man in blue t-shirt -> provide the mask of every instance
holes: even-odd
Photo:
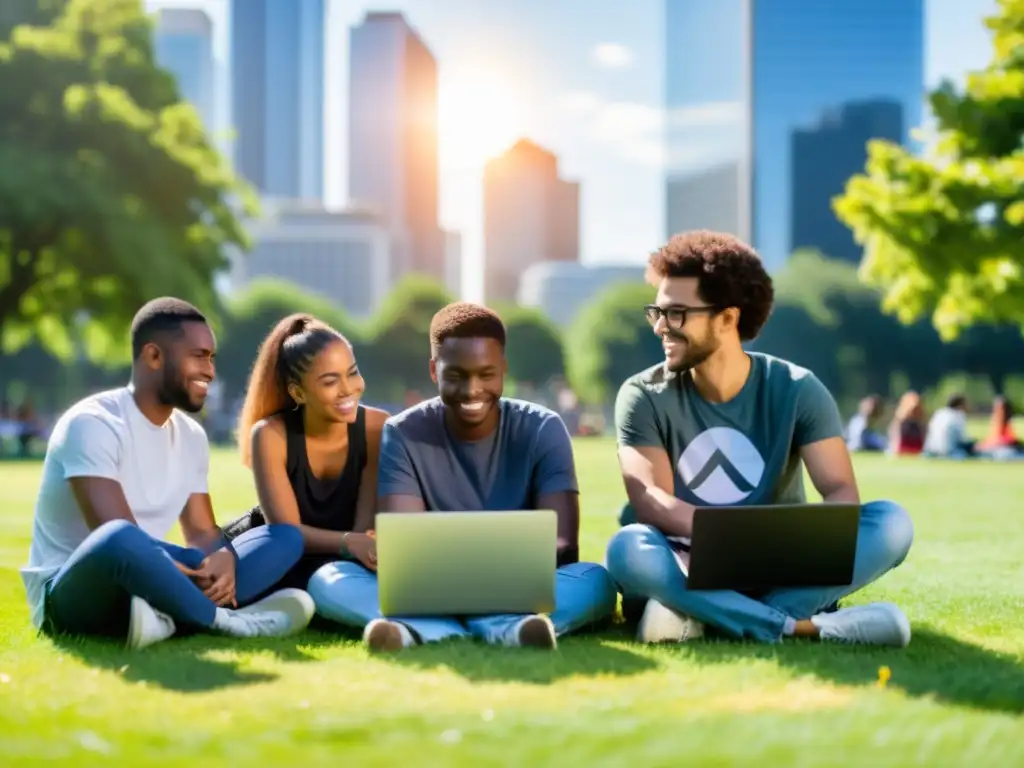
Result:
[[[832,642],[903,646],[910,641],[910,623],[898,607],[887,602],[830,610],[837,600],[867,586],[903,562],[911,546],[914,528],[906,511],[893,501],[874,501],[862,505],[853,583],[846,587],[779,589],[763,594],[688,589],[686,573],[694,508],[704,506],[804,503],[803,468],[825,502],[861,503],[838,409],[827,388],[808,370],[772,356],[746,352],[741,344],[755,339],[769,315],[773,299],[772,282],[755,251],[733,236],[699,231],[676,236],[650,259],[649,277],[658,289],[654,303],[644,308],[655,333],[663,339],[665,361],[628,379],[619,390],[615,410],[619,459],[629,503],[624,527],[609,542],[606,566],[622,591],[627,615],[638,602],[642,607],[638,638],[647,642],[679,641],[702,635],[706,624],[729,636],[774,643],[789,635]]]
[[[558,636],[609,618],[616,605],[616,589],[602,565],[578,562],[579,500],[572,444],[567,429],[557,414],[542,406],[502,397],[507,362],[505,355],[506,330],[499,316],[485,307],[460,301],[437,312],[431,324],[431,377],[438,384],[439,395],[387,420],[382,434],[378,476],[378,509],[387,512],[553,509],[558,515],[556,605],[552,616],[505,615],[460,619],[445,617],[390,620],[380,616],[376,576],[359,564],[343,561],[324,566],[310,581],[309,590],[321,615],[341,623],[364,627],[364,639],[373,650],[390,650],[460,636],[474,636],[491,643],[555,648]]]

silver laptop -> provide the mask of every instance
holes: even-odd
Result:
[[[375,523],[378,560],[379,608],[384,616],[421,616],[549,613],[554,610],[557,536],[557,517],[553,510],[522,511],[383,513],[377,515]]]

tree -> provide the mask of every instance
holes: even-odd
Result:
[[[509,376],[516,382],[540,386],[553,377],[565,375],[565,363],[562,342],[557,327],[538,309],[523,307],[510,307],[500,313],[508,332],[506,353],[509,365]]]
[[[661,343],[647,321],[642,308],[653,300],[654,289],[645,283],[626,283],[607,288],[579,312],[566,335],[565,345],[568,380],[573,390],[584,403],[604,404],[613,399],[620,385],[630,376],[655,364],[664,359]]]
[[[385,300],[369,327],[365,349],[357,350],[367,383],[367,388],[375,400],[402,400],[408,390],[423,392],[433,387],[429,377],[428,362],[430,354],[429,341],[429,328],[434,314],[452,300],[448,293],[437,283],[420,275],[411,275],[402,279]]]
[[[228,267],[225,249],[249,245],[236,213],[255,213],[251,191],[236,180],[207,137],[194,107],[181,102],[174,79],[154,63],[151,22],[138,0],[5,0],[0,18],[0,210],[0,343],[11,352],[35,338],[56,354],[68,357],[82,341],[94,358],[127,348],[126,326],[139,305],[157,295],[176,294],[216,313],[215,275]]]
[[[1020,251],[1024,235],[1024,76],[1024,0],[999,0],[997,14],[985,21],[993,35],[993,58],[986,68],[969,76],[962,92],[947,81],[929,96],[937,124],[937,139],[921,158],[886,141],[871,141],[865,173],[854,176],[833,203],[836,213],[866,248],[861,271],[864,281],[883,290],[883,308],[907,324],[927,315],[945,340],[957,337],[962,330],[978,322],[1011,323],[1024,328],[1024,257]]]
[[[276,279],[262,279],[251,282],[245,290],[231,297],[224,313],[223,331],[218,353],[218,378],[224,381],[228,398],[243,392],[260,345],[273,327],[286,316],[299,312],[308,313],[338,330],[357,348],[361,339],[361,331],[344,312],[327,299],[307,292],[294,284]]]

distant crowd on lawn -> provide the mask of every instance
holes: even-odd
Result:
[[[894,456],[919,455],[936,458],[958,459],[981,458],[1008,460],[1024,458],[1024,443],[1017,436],[1012,424],[1016,411],[1007,397],[997,395],[992,405],[988,432],[983,439],[973,439],[967,430],[970,404],[963,393],[952,393],[944,404],[928,419],[920,394],[909,390],[900,399],[884,432],[880,426],[884,422],[885,402],[879,395],[872,395],[861,400],[857,411],[847,423],[845,434],[850,452],[884,452]]]

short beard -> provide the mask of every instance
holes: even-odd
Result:
[[[175,408],[193,414],[201,411],[204,404],[196,404],[192,401],[186,388],[181,385],[177,367],[167,363],[163,369],[163,377],[157,395],[159,402],[163,405]]]
[[[687,354],[684,359],[675,364],[666,359],[666,367],[669,372],[678,374],[686,372],[704,363],[718,348],[711,343],[706,343],[700,347],[696,347],[693,342],[687,342]]]

